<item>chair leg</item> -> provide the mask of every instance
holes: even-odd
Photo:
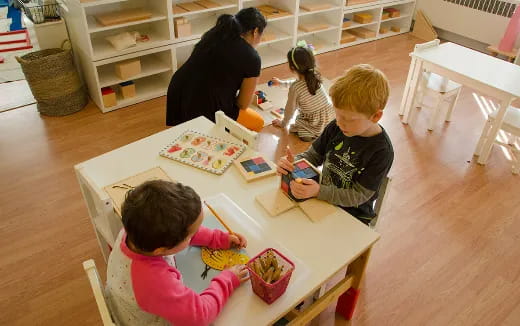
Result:
[[[435,130],[434,129],[434,127],[438,119],[440,113],[441,107],[441,105],[443,101],[442,95],[439,94],[436,99],[436,103],[435,104],[432,108],[433,108],[433,111],[430,118],[428,130],[431,131]]]
[[[485,141],[488,136],[490,129],[492,125],[491,121],[489,118],[487,119],[480,138],[477,144],[474,154],[475,156],[479,156],[482,149],[482,145],[483,145]]]
[[[452,121],[452,115],[454,107],[455,107],[459,97],[461,90],[460,88],[457,93],[453,98],[451,101],[447,112],[445,121],[449,122]]]

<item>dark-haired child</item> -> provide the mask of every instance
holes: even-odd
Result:
[[[249,278],[244,265],[238,265],[225,270],[213,279],[208,288],[199,294],[183,285],[181,273],[176,269],[174,255],[190,245],[226,249],[231,246],[246,247],[246,241],[241,235],[235,234],[231,235],[219,230],[211,230],[202,226],[203,214],[200,198],[192,188],[181,184],[159,180],[146,182],[129,192],[122,207],[122,219],[124,227],[116,240],[116,244],[109,258],[107,270],[107,293],[109,306],[118,325],[208,325],[216,319],[230,295],[240,284]]]
[[[275,78],[271,79],[274,86],[281,86],[290,87],[283,120],[276,119],[272,122],[274,126],[285,128],[291,120],[296,109],[300,110],[294,122],[290,127],[290,132],[296,133],[301,140],[308,142],[312,141],[319,136],[327,124],[333,120],[335,115],[332,103],[322,83],[322,79],[316,67],[312,47],[301,40],[297,46],[293,48],[287,53],[287,57],[291,71],[297,74],[298,78],[296,81],[290,80],[285,81]]]

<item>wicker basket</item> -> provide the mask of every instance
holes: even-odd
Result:
[[[34,52],[16,58],[21,65],[23,71],[34,97],[37,101],[37,107],[39,112],[44,115],[53,116],[61,116],[74,113],[84,108],[88,101],[87,92],[82,82],[79,77],[74,65],[71,51],[54,48]]]
[[[280,297],[286,290],[293,271],[295,267],[293,262],[287,258],[275,249],[271,248],[267,248],[249,261],[246,265],[249,271],[253,292],[256,294],[267,303],[270,304]],[[254,261],[260,257],[265,257],[269,251],[273,252],[279,263],[284,266],[284,273],[279,280],[274,283],[270,284],[264,281],[261,276],[256,273],[252,267]]]

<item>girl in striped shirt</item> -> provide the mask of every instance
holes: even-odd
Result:
[[[297,45],[288,52],[287,56],[290,69],[299,76],[297,80],[281,80],[275,77],[272,79],[270,84],[277,86],[289,87],[288,99],[285,108],[283,120],[275,119],[272,124],[277,127],[285,128],[288,124],[298,107],[299,111],[294,123],[290,126],[289,131],[297,134],[302,141],[308,142],[312,141],[318,137],[328,123],[334,119],[334,111],[332,103],[322,83],[321,77],[316,67],[312,47],[311,45],[307,45],[304,41],[299,41]]]

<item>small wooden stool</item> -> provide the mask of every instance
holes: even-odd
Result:
[[[509,62],[513,63],[515,59],[518,52],[518,49],[514,49],[511,51],[503,51],[499,50],[497,45],[491,45],[487,47],[487,49],[490,53],[492,56],[497,57],[498,55],[502,55],[508,58]]]

